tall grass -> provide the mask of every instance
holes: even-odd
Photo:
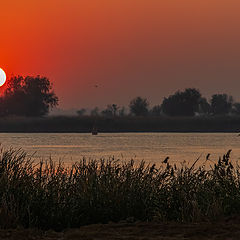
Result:
[[[153,165],[147,165],[143,162],[136,164],[132,161],[125,163],[115,160],[89,160],[83,159],[70,167],[66,167],[60,162],[56,164],[51,160],[47,161],[42,161],[38,164],[33,163],[23,150],[11,150],[1,151],[0,166],[0,228],[11,228],[19,226],[26,227],[35,227],[43,229],[51,228],[57,230],[95,223],[104,223],[129,219],[148,221],[156,220],[161,221],[167,221],[192,222],[213,220],[217,218],[240,213],[240,172],[238,166],[233,167],[230,158],[230,151],[209,168],[203,166],[199,167],[182,165],[178,167],[167,162],[160,167]]]

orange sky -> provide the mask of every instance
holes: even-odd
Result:
[[[146,97],[154,104],[161,103],[163,97],[185,87],[198,87],[206,97],[218,92],[225,92],[233,95],[236,100],[240,100],[240,30],[240,0],[234,0],[71,0],[1,0],[0,5],[0,22],[1,26],[0,49],[0,67],[6,70],[8,75],[12,74],[35,75],[39,74],[49,77],[54,84],[54,88],[60,99],[60,108],[77,108],[98,106],[102,107],[109,103],[116,103],[120,105],[125,105],[134,97],[139,95]],[[94,88],[94,84],[99,84],[99,88]]]

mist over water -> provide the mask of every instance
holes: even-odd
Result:
[[[107,159],[113,157],[125,161],[133,159],[137,161],[144,160],[149,163],[161,163],[169,155],[171,163],[177,163],[185,161],[191,163],[200,156],[203,162],[209,152],[212,160],[216,160],[230,149],[232,149],[232,159],[235,161],[240,159],[240,138],[237,133],[101,133],[96,136],[84,133],[0,133],[0,141],[4,148],[21,148],[34,157],[35,160],[52,158],[55,161],[61,160],[67,164],[75,162],[85,157],[86,158],[98,159],[103,158]]]

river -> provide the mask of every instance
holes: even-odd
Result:
[[[0,133],[0,141],[4,149],[12,147],[16,149],[21,148],[31,155],[35,160],[51,158],[56,161],[61,160],[67,164],[70,164],[83,158],[84,157],[88,159],[112,158],[119,159],[123,161],[134,159],[138,161],[144,160],[149,163],[161,163],[168,155],[170,162],[179,163],[185,161],[191,163],[199,157],[203,162],[209,152],[211,154],[210,159],[215,161],[230,149],[232,149],[232,158],[234,161],[240,159],[240,137],[235,133],[99,133],[96,137],[90,134],[78,133]]]

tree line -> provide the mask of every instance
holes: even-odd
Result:
[[[240,114],[240,103],[234,101],[232,96],[225,94],[213,94],[209,100],[202,96],[199,90],[194,88],[188,88],[183,91],[178,91],[168,97],[164,97],[163,102],[152,107],[151,108],[148,99],[141,97],[137,97],[131,100],[128,107],[121,107],[116,104],[109,104],[106,108],[101,111],[97,107],[91,110],[90,115],[94,116],[99,115],[108,117],[132,115],[137,116],[160,116],[165,115],[174,117],[181,116],[212,115],[214,116],[219,115]],[[5,88],[0,97],[0,116],[6,116],[13,115],[18,116],[35,117],[47,115],[52,108],[57,106],[59,100],[55,93],[54,93],[52,84],[48,78],[39,76],[34,77],[30,76],[12,76],[10,80],[7,83]],[[83,108],[76,112],[79,116],[86,115],[87,111]]]
[[[240,103],[234,101],[232,96],[224,93],[222,94],[213,94],[209,100],[202,96],[199,90],[194,88],[187,88],[183,91],[178,91],[173,94],[169,96],[164,98],[161,104],[156,105],[151,108],[148,99],[141,97],[137,97],[131,100],[129,104],[129,114],[126,107],[120,107],[116,104],[111,104],[107,105],[106,109],[100,111],[97,107],[91,110],[90,115],[96,116],[97,115],[105,116],[109,117],[114,116],[123,116],[127,115],[142,116],[162,116],[164,115],[174,117],[185,116],[208,115],[212,116],[233,114],[238,115],[240,114]],[[79,116],[86,114],[86,109],[82,109],[77,112]]]

